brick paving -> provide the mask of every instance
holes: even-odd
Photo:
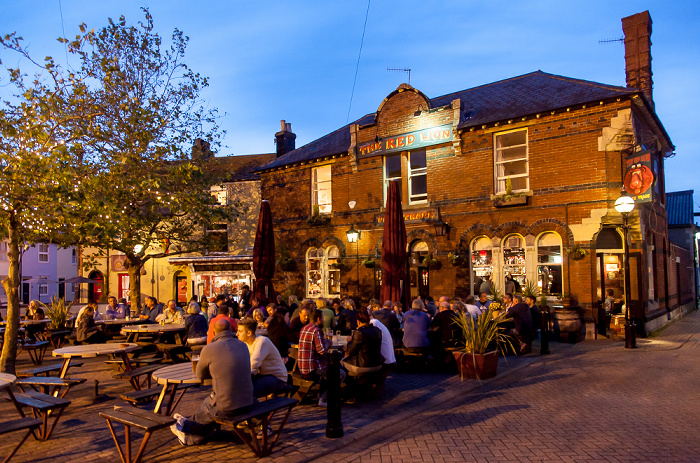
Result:
[[[700,368],[700,313],[694,312],[668,326],[655,337],[638,340],[639,350],[624,350],[622,342],[589,341],[574,345],[551,343],[552,355],[539,357],[537,345],[531,355],[500,361],[498,377],[488,381],[460,380],[457,375],[430,373],[395,373],[388,379],[382,400],[343,407],[344,438],[325,439],[325,410],[312,405],[297,406],[273,455],[260,461],[292,462],[320,460],[325,462],[508,461],[624,462],[629,461],[700,461],[700,445],[693,432],[699,424]],[[12,462],[67,462],[120,461],[105,421],[97,417],[100,410],[110,409],[119,399],[92,405],[94,378],[100,381],[99,390],[113,397],[129,390],[126,382],[112,379],[112,370],[99,358],[86,360],[83,367],[71,371],[70,375],[91,380],[70,392],[71,403],[49,442],[27,441]],[[182,447],[167,429],[152,436],[145,462],[186,461],[252,461],[258,459],[229,432],[223,432],[207,444],[197,447]],[[192,413],[207,394],[206,389],[187,393],[177,410],[184,414]],[[0,439],[0,456],[6,455],[20,434],[9,434]],[[16,414],[6,402],[0,403],[0,414],[11,417]],[[19,357],[27,368],[26,352]]]

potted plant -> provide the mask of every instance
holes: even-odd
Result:
[[[370,269],[375,267],[376,265],[376,263],[372,258],[365,260],[361,263],[365,267]]]
[[[523,297],[531,296],[537,298],[541,292],[537,281],[531,281],[526,279],[523,285],[521,285],[521,293]]]
[[[496,376],[497,372],[499,349],[505,357],[506,348],[514,349],[510,338],[499,330],[499,326],[505,319],[505,313],[499,313],[491,307],[501,304],[492,303],[488,310],[479,315],[476,320],[468,313],[463,313],[458,316],[457,321],[462,333],[463,349],[453,351],[460,373],[461,378],[480,379],[487,379]]]
[[[497,195],[491,197],[494,201],[494,206],[499,207],[511,206],[527,204],[527,197],[526,193],[520,192],[514,192],[512,182],[510,178],[511,177],[507,177],[505,186],[506,188],[504,193]]]
[[[587,256],[587,251],[579,246],[580,245],[575,245],[571,247],[567,249],[567,251],[571,259],[576,261],[581,260]]]
[[[313,206],[313,211],[312,215],[308,217],[306,221],[308,225],[315,226],[320,226],[328,224],[330,221],[330,216],[325,214],[320,214],[320,209],[318,203]]]
[[[428,254],[422,261],[422,265],[430,269],[438,269],[442,266],[439,260],[433,257],[433,254]]]
[[[464,267],[468,266],[468,260],[467,256],[464,256],[459,254],[449,253],[448,255],[448,259],[449,259],[453,267]]]
[[[64,297],[59,299],[54,295],[49,306],[40,302],[43,307],[45,314],[51,321],[49,329],[52,330],[61,330],[65,329],[66,323],[70,309],[72,306],[73,302],[66,304]]]
[[[346,270],[350,268],[351,267],[342,260],[340,258],[336,260],[336,262],[330,264],[329,267],[332,269],[342,270]]]

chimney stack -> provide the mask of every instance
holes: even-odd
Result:
[[[192,159],[201,159],[205,160],[213,156],[214,154],[210,149],[210,143],[200,138],[197,138],[192,148],[191,155]]]
[[[640,89],[644,92],[649,102],[653,105],[652,91],[653,85],[651,63],[652,59],[650,51],[651,43],[652,22],[648,10],[622,19],[622,26],[624,35],[626,76],[627,87],[632,87]]]
[[[286,120],[281,120],[281,131],[275,134],[276,142],[276,157],[278,158],[283,155],[294,150],[295,150],[295,142],[296,136],[291,130],[291,123],[286,123]]]

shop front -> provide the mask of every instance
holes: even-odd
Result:
[[[252,288],[255,279],[252,269],[252,256],[196,256],[192,257],[176,257],[168,259],[171,265],[187,265],[190,270],[193,293],[200,301],[203,296],[210,299],[220,294],[231,295],[237,302],[245,285]],[[175,274],[176,282],[175,287],[177,292],[176,296],[179,302],[183,294],[187,294],[187,289],[188,282],[182,277],[186,275]]]

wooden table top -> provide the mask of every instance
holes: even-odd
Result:
[[[47,318],[48,319],[38,320],[20,320],[20,324],[23,325],[32,325],[43,324],[47,324],[51,322],[51,320]],[[7,321],[5,320],[1,322],[0,321],[0,325],[6,325]]]
[[[181,363],[168,366],[159,369],[152,373],[152,378],[160,384],[187,384],[200,383],[200,381],[193,370],[192,363],[189,362],[185,363]]]
[[[142,324],[140,325],[136,325],[126,326],[122,328],[122,332],[148,333],[152,333],[170,331],[176,331],[185,330],[186,328],[184,324],[168,324],[164,325],[156,324]]]
[[[95,322],[96,324],[115,325],[129,325],[142,324],[142,320],[135,318],[128,319],[124,318],[119,319],[112,319],[96,320]]]
[[[10,374],[4,373],[0,373],[0,388],[5,388],[11,386],[16,380],[16,376]]]
[[[55,349],[51,354],[55,357],[64,357],[62,358],[79,357],[83,358],[94,357],[103,355],[118,354],[132,352],[139,349],[139,345],[132,343],[123,343],[119,344],[115,343],[109,343],[107,344],[93,344],[64,347],[59,349]]]

